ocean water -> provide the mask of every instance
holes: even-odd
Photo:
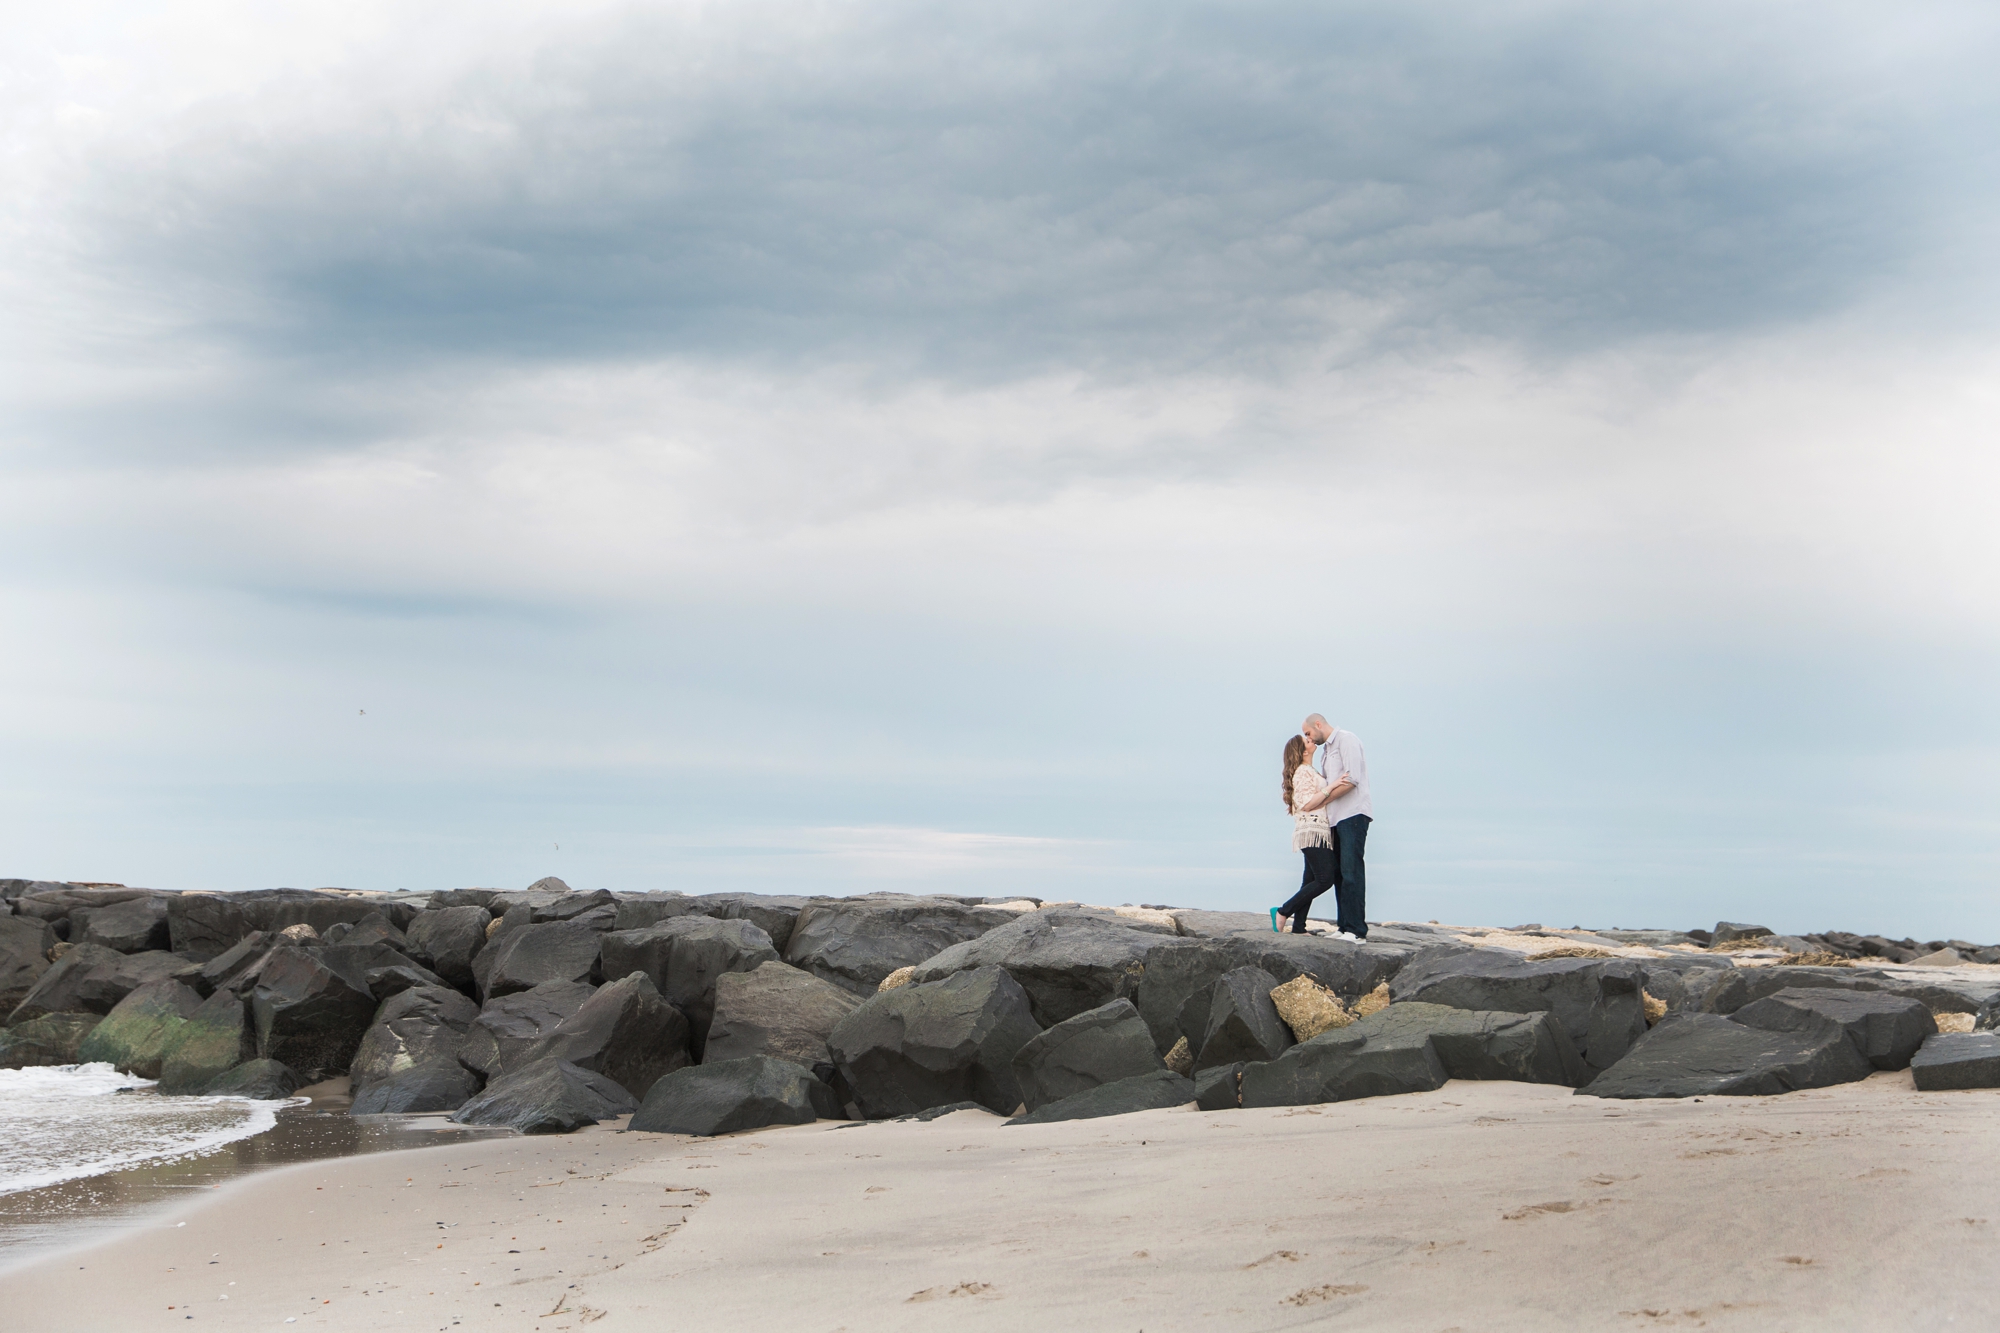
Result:
[[[204,1154],[273,1129],[280,1109],[293,1103],[256,1101],[236,1098],[164,1097],[153,1094],[151,1082],[120,1073],[107,1063],[0,1070],[0,1182],[0,1196]]]

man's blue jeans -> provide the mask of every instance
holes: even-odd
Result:
[[[1365,940],[1368,931],[1365,903],[1366,889],[1365,846],[1371,816],[1357,814],[1341,821],[1332,828],[1336,845],[1333,872],[1333,885],[1337,906],[1336,924],[1339,930]]]

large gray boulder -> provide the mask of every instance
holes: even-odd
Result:
[[[407,954],[407,939],[405,933],[396,927],[386,914],[377,910],[350,925],[346,923],[338,924],[326,931],[325,943],[352,946],[376,944],[386,945],[400,954]]]
[[[150,889],[118,886],[91,886],[57,883],[42,883],[23,893],[13,901],[16,914],[45,921],[55,927],[60,938],[73,942],[82,942],[84,921],[92,910],[131,900],[160,896]]]
[[[1905,1069],[1928,1038],[1939,1030],[1929,1009],[1918,1000],[1894,995],[1814,987],[1786,989],[1746,1005],[1730,1016],[1742,1025],[1774,1031],[1817,1031],[1821,1020],[1830,1020],[1841,1026],[1862,1056],[1877,1070]]]
[[[526,1051],[573,1013],[594,994],[594,988],[581,982],[556,981],[488,1000],[469,1028],[459,1051],[459,1062],[490,1080],[523,1064]]]
[[[602,937],[604,974],[622,976],[641,970],[652,980],[659,993],[686,1013],[693,1026],[694,1051],[701,1054],[714,1010],[716,981],[727,973],[752,971],[764,963],[780,959],[767,934],[748,920],[682,916],[642,930],[610,932]]]
[[[1463,950],[1446,947],[1420,951],[1389,984],[1393,1000],[1426,1002],[1475,1011],[1548,1012],[1564,1028],[1588,1066],[1602,1070],[1622,1057],[1644,1030],[1641,990],[1646,972],[1636,959],[1557,958],[1532,961],[1509,951],[1486,948]]]
[[[415,987],[445,987],[444,979],[420,965],[392,946],[382,941],[351,943],[344,938],[341,942],[317,948],[313,952],[329,967],[345,976],[357,977],[376,1001],[382,1001],[397,993]]]
[[[1717,945],[1741,940],[1772,936],[1770,928],[1759,925],[1727,922],[1718,922],[1712,933],[1711,943]]]
[[[808,1067],[831,1060],[826,1041],[835,1025],[862,1002],[859,996],[785,963],[766,961],[749,972],[728,972],[716,978],[713,1014],[703,1051],[704,1063],[766,1055]]]
[[[1265,929],[1263,933],[1168,941],[1148,952],[1134,1000],[1162,1054],[1184,1036],[1197,1048],[1206,1027],[1205,1001],[1222,975],[1243,967],[1259,967],[1281,984],[1305,974],[1350,1002],[1393,977],[1413,954],[1411,948],[1370,943],[1362,944],[1310,935],[1278,934]],[[1181,1017],[1191,998],[1202,1002],[1190,1016],[1193,1031],[1183,1031]]]
[[[95,944],[77,944],[70,947],[37,981],[7,1019],[11,1025],[53,1013],[91,1013],[104,1016],[131,992],[147,982],[170,978],[196,983],[199,968],[177,955],[152,951],[126,955]]]
[[[311,950],[285,945],[272,951],[263,963],[255,988],[250,992],[250,1011],[257,1041],[257,1056],[284,1062],[310,1083],[347,1071],[379,1007],[365,975],[337,969],[327,956],[336,950]]]
[[[399,992],[381,1003],[361,1040],[348,1070],[352,1091],[357,1099],[370,1087],[422,1066],[439,1065],[459,1070],[458,1052],[470,1027],[479,1016],[480,1008],[458,991],[444,986],[421,986]]]
[[[1022,1099],[1011,1063],[1024,1045],[1040,1032],[1025,991],[1004,968],[989,966],[951,972],[941,979],[882,992],[861,1004],[834,1028],[827,1042],[835,1064],[851,1089],[862,1115],[872,1119],[908,1114],[961,1101],[974,1101],[999,1114],[1011,1113]]]
[[[203,1004],[202,996],[189,986],[174,978],[163,978],[138,987],[121,1000],[83,1042],[77,1055],[80,1062],[102,1062],[142,1078],[158,1080],[166,1053],[178,1038],[181,1030]]]
[[[1240,1087],[1241,1104],[1245,1108],[1318,1104],[1369,1097],[1431,1091],[1444,1085],[1448,1076],[1429,1033],[1394,1026],[1379,1032],[1356,1031],[1360,1024],[1328,1031],[1290,1048],[1273,1061],[1244,1064]]]
[[[863,997],[874,994],[887,975],[903,967],[923,963],[950,947],[976,938],[1013,921],[1018,913],[985,906],[970,906],[943,899],[897,900],[848,899],[813,903],[802,907],[784,950],[785,962]]]
[[[0,1015],[11,1014],[51,966],[47,953],[58,942],[53,926],[38,918],[15,916],[0,916]]]
[[[1030,1112],[1097,1087],[1166,1069],[1139,1012],[1130,1000],[1119,999],[1054,1025],[1030,1039],[1013,1058],[1012,1067],[1023,1101]]]
[[[682,1012],[664,1000],[645,973],[637,971],[604,985],[553,1030],[529,1047],[523,1058],[526,1063],[561,1061],[604,1075],[623,1087],[637,1101],[660,1077],[689,1063],[690,1024]]]
[[[1915,1086],[1924,1091],[1992,1088],[2000,1087],[2000,1034],[1992,1032],[1936,1034],[1929,1037],[1910,1064]]]
[[[60,1013],[43,1015],[0,1030],[0,1068],[18,1068],[78,1064],[82,1044],[103,1019],[95,1013]]]
[[[1520,1081],[1577,1087],[1590,1075],[1564,1030],[1546,1013],[1521,1014],[1491,1011],[1471,1011],[1419,1002],[1394,1003],[1342,1029],[1371,1041],[1385,1041],[1394,1045],[1428,1036],[1449,1079]]]
[[[1240,1106],[1240,1079],[1245,1066],[1240,1063],[1212,1067],[1197,1072],[1194,1077],[1196,1107],[1203,1111],[1233,1109]]]
[[[293,925],[306,924],[323,937],[335,924],[353,924],[380,911],[400,929],[420,910],[415,902],[374,895],[294,889],[275,889],[235,893],[182,892],[168,896],[168,916],[173,951],[202,963],[216,957],[254,931],[273,933]]]
[[[355,1096],[349,1110],[352,1115],[432,1113],[456,1110],[481,1090],[478,1075],[456,1063],[432,1063],[406,1068],[386,1078],[372,1082]]]
[[[1702,1011],[1730,1015],[1753,1002],[1789,988],[1813,988],[1885,993],[1918,1000],[1934,1012],[1960,1012],[1973,1014],[1976,1024],[1986,1027],[2000,1021],[2000,976],[1925,970],[1780,966],[1732,969],[1703,999]]]
[[[450,906],[428,909],[415,915],[405,933],[405,952],[416,962],[429,968],[451,985],[467,991],[474,986],[473,961],[487,943],[487,929],[493,917],[483,906]]]
[[[1096,1118],[1181,1106],[1197,1099],[1196,1085],[1191,1081],[1162,1067],[1158,1069],[1081,1090],[1006,1121],[1007,1125],[1027,1125]]]
[[[678,1069],[654,1082],[627,1126],[627,1130],[695,1135],[717,1135],[770,1126],[810,1123],[819,1118],[843,1118],[834,1092],[801,1065],[768,1056],[755,1055]]]
[[[498,932],[470,963],[484,999],[510,994],[553,981],[588,982],[599,976],[600,952],[607,935],[589,925],[569,920],[528,924]],[[615,974],[622,975],[630,968],[618,968]]]
[[[972,940],[951,947],[916,967],[911,978],[916,983],[937,982],[956,972],[995,966],[1004,967],[1030,998],[1035,1020],[1044,1027],[1137,992],[1149,954],[1178,937],[1157,926],[1086,910],[1054,908],[1029,912]]]
[[[490,1083],[482,1093],[459,1107],[450,1117],[455,1123],[506,1126],[525,1134],[563,1133],[634,1111],[636,1103],[619,1084],[605,1076],[560,1060],[532,1062]]]
[[[1873,1071],[1840,1024],[1822,1017],[1798,1030],[1776,1031],[1751,1027],[1714,1014],[1670,1015],[1643,1037],[1624,1058],[1580,1088],[1579,1093],[1608,1098],[1649,1098],[1718,1095],[1770,1095],[1855,1081]]]
[[[817,900],[799,896],[720,893],[700,896],[704,914],[716,919],[745,921],[762,931],[781,955],[786,950],[802,911]]]
[[[164,1053],[157,1091],[166,1094],[200,1094],[223,1075],[245,1061],[256,1058],[255,1033],[244,998],[230,990],[220,990],[209,996],[187,1021]]]
[[[1269,993],[1279,982],[1260,967],[1241,967],[1218,978],[1207,1000],[1199,1041],[1189,1038],[1196,1071],[1217,1065],[1275,1059],[1295,1043],[1292,1032],[1279,1015]]]
[[[71,941],[95,944],[124,953],[168,950],[170,943],[168,923],[168,895],[144,895],[98,906],[77,909],[71,913]]]

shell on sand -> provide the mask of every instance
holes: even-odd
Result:
[[[1391,998],[1387,982],[1382,982],[1373,990],[1359,999],[1353,1006],[1351,1011],[1356,1018],[1365,1017],[1390,1006]]]
[[[1975,1020],[1973,1015],[1968,1013],[1956,1013],[1938,1012],[1933,1014],[1939,1033],[1969,1033],[1975,1030]]]
[[[1193,1068],[1193,1056],[1187,1037],[1181,1036],[1165,1057],[1165,1064],[1169,1070],[1184,1077],[1191,1077]]]
[[[1270,991],[1270,996],[1280,1017],[1292,1030],[1297,1041],[1303,1042],[1328,1030],[1348,1025],[1354,1021],[1335,993],[1304,973]]]
[[[888,974],[878,986],[878,992],[888,991],[900,988],[910,984],[915,970],[914,965],[900,967]]]

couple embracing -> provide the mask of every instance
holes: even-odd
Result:
[[[1360,741],[1353,733],[1330,726],[1321,714],[1308,715],[1299,734],[1289,739],[1284,750],[1282,791],[1287,810],[1294,816],[1293,847],[1304,854],[1304,879],[1298,892],[1282,906],[1271,909],[1273,930],[1306,933],[1308,908],[1314,899],[1331,887],[1335,895],[1337,936],[1356,941],[1366,939],[1364,850],[1372,813],[1365,757]]]

